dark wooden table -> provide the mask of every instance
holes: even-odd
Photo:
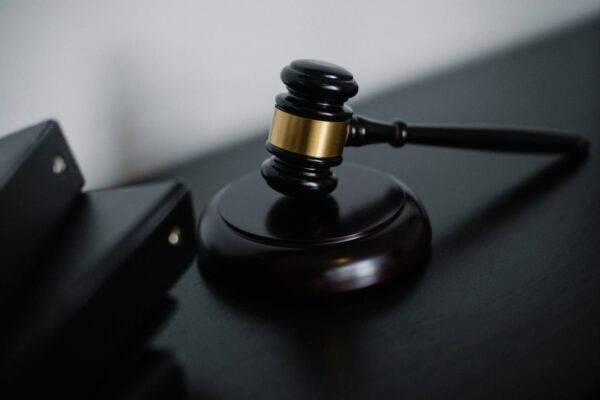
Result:
[[[587,24],[409,85],[393,86],[379,94],[352,104],[356,113],[385,119],[399,117],[412,122],[489,123],[538,126],[575,131],[591,139],[591,152],[582,165],[551,156],[512,155],[413,146],[397,150],[385,145],[345,151],[345,159],[367,164],[398,176],[419,195],[430,213],[434,235],[432,257],[425,271],[411,284],[401,283],[320,301],[253,301],[207,283],[194,265],[172,291],[179,302],[179,310],[155,342],[176,351],[185,367],[193,398],[239,399],[378,398],[487,398],[592,398],[599,394],[600,366],[600,19]],[[151,179],[183,179],[192,187],[197,214],[220,188],[243,173],[256,170],[267,155],[263,147],[269,120],[253,139],[169,170]]]

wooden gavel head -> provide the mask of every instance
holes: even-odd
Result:
[[[264,161],[261,168],[262,175],[270,187],[288,196],[326,195],[337,187],[337,178],[330,168],[339,165],[342,161],[343,148],[348,135],[352,109],[344,103],[358,93],[358,86],[351,73],[338,65],[314,60],[296,60],[282,70],[281,78],[289,92],[277,95],[273,121],[265,148],[273,155]]]

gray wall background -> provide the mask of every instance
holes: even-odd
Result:
[[[275,94],[284,90],[277,75],[282,67],[295,58],[317,58],[339,63],[353,72],[360,85],[360,96],[367,96],[392,84],[404,83],[581,21],[600,12],[600,0],[455,0],[357,1],[353,0],[207,1],[164,0],[75,1],[0,0],[0,136],[48,117],[59,119],[91,188],[113,184],[234,142],[269,126]]]

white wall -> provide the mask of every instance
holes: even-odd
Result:
[[[87,178],[88,187],[104,186],[218,147],[269,126],[275,94],[284,91],[278,76],[281,68],[295,58],[317,58],[339,63],[355,73],[363,95],[375,92],[390,82],[404,82],[511,44],[570,24],[600,11],[600,0],[442,0],[370,1],[336,0],[216,1],[150,0],[86,1],[64,0],[0,0],[0,135],[51,116],[59,119]]]

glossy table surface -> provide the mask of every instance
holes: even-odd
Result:
[[[482,123],[538,126],[578,132],[591,140],[590,155],[581,165],[553,156],[514,155],[414,146],[396,149],[384,145],[345,151],[345,159],[366,164],[399,177],[421,198],[430,215],[433,231],[433,251],[426,270],[411,282],[401,282],[344,296],[296,302],[245,298],[205,281],[194,264],[172,290],[180,308],[156,340],[157,345],[175,350],[185,368],[192,397],[205,399],[410,398],[592,398],[599,393],[600,376],[600,19],[405,86],[391,86],[384,92],[351,104],[357,113],[383,119],[400,118],[412,122]],[[173,168],[150,179],[183,179],[192,187],[197,215],[222,186],[247,172],[256,170],[267,155],[264,149],[268,120],[255,138]]]

